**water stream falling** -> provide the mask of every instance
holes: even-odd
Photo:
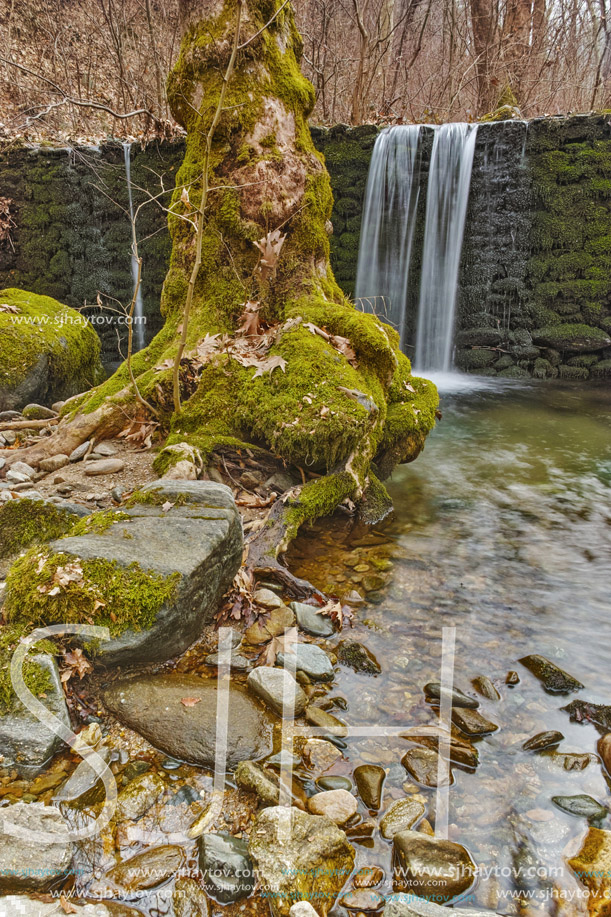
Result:
[[[406,312],[418,283],[417,272],[412,263],[413,245],[418,215],[418,204],[422,188],[422,127],[413,125],[395,127],[382,131],[375,144],[369,173],[363,214],[356,285],[356,298],[370,311],[382,316],[399,331],[403,350],[408,346]],[[428,177],[414,364],[418,371],[446,373],[451,369],[459,270],[477,130],[477,126],[464,123],[451,123],[434,127],[433,144]]]
[[[403,339],[405,325],[404,320],[417,207],[420,193],[420,174],[421,158],[420,125],[393,127],[382,132],[376,140],[368,177],[361,230],[356,287],[356,298],[361,300],[368,311],[373,311],[398,330]]]
[[[435,132],[429,175],[422,261],[422,270],[414,365],[418,371],[448,372],[451,368],[458,278],[477,129],[476,125],[461,123],[450,123],[438,127]]]
[[[131,263],[131,268],[133,287],[133,291],[136,291],[136,299],[134,311],[133,346],[134,351],[140,351],[145,345],[144,324],[143,317],[144,313],[141,286],[138,282],[138,273],[139,269],[138,260],[135,254],[136,236],[131,178],[131,143],[125,142],[123,146],[130,218],[132,238]]]

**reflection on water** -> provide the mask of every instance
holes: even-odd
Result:
[[[450,794],[449,837],[468,846],[478,864],[494,873],[481,877],[475,893],[478,904],[509,914],[519,913],[511,893],[536,891],[532,913],[586,914],[585,901],[565,898],[582,890],[564,863],[579,848],[588,826],[585,819],[562,813],[551,801],[551,796],[589,794],[607,805],[611,800],[599,762],[593,760],[582,770],[564,770],[562,758],[525,753],[521,743],[542,730],[557,729],[565,736],[559,751],[595,753],[599,735],[592,726],[574,724],[560,708],[568,699],[544,693],[541,685],[517,660],[527,653],[543,653],[587,686],[576,696],[611,704],[609,565],[611,538],[611,397],[603,390],[579,391],[566,386],[490,386],[450,391],[442,397],[443,418],[416,464],[397,469],[388,485],[397,511],[373,532],[355,528],[350,520],[342,518],[303,534],[292,551],[292,569],[341,596],[357,589],[365,598],[350,636],[366,644],[379,658],[384,672],[375,679],[341,667],[335,690],[349,701],[345,718],[353,725],[411,725],[435,722],[434,712],[424,701],[422,685],[440,677],[441,627],[456,626],[455,684],[468,691],[479,674],[491,677],[502,695],[498,702],[481,699],[480,711],[501,728],[477,742],[481,763],[474,774],[456,769]],[[384,805],[409,791],[427,794],[430,822],[434,825],[434,791],[412,785],[399,761],[409,744],[404,739],[349,739],[349,769],[364,761],[388,768]],[[360,862],[390,866],[390,846],[377,835],[359,850]],[[520,683],[510,688],[504,682],[509,669],[519,672]]]

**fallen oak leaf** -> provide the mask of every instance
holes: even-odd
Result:
[[[263,375],[264,373],[268,373],[272,374],[274,369],[279,368],[284,372],[286,372],[287,361],[279,355],[274,355],[260,362],[258,367],[253,377],[253,379]]]
[[[201,702],[201,698],[193,697],[185,697],[181,699],[181,704],[186,707],[193,707],[197,705],[197,704]]]
[[[77,909],[64,895],[60,895],[59,903],[62,910],[65,914],[77,914]]]

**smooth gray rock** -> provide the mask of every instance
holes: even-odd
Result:
[[[254,669],[248,677],[248,687],[279,715],[283,716],[285,698],[289,706],[294,707],[294,716],[302,715],[307,703],[306,695],[290,673],[284,669],[274,668],[266,666],[261,666]]]
[[[278,653],[277,660],[278,665],[284,666],[290,671],[295,667],[296,671],[304,672],[311,680],[324,681],[332,680],[333,674],[333,667],[327,654],[318,645],[311,643],[297,643],[292,646],[290,651]]]
[[[71,863],[73,847],[69,834],[68,825],[57,808],[39,803],[28,804],[19,802],[0,810],[0,888],[41,890],[45,888],[67,873]]]
[[[78,446],[70,453],[69,460],[71,463],[81,460],[87,452],[91,443],[91,440],[87,440]]]
[[[62,740],[52,732],[24,707],[16,696],[7,714],[0,715],[0,752],[3,756],[3,766],[16,768],[21,775],[32,777],[39,772],[63,744]],[[54,658],[46,654],[30,657],[42,669],[48,673],[50,685],[46,690],[47,697],[41,699],[45,706],[69,728],[70,722],[64,694],[60,679],[58,667]]]
[[[291,602],[289,606],[295,614],[297,621],[299,627],[307,633],[314,636],[323,637],[329,637],[334,635],[334,628],[333,623],[330,617],[317,613],[316,607],[298,602]]]
[[[48,458],[40,460],[39,467],[43,471],[50,473],[60,469],[69,463],[69,459],[67,455],[59,453]]]
[[[85,463],[85,474],[88,476],[95,476],[118,473],[123,470],[125,466],[123,460],[116,458],[104,458]]]
[[[216,679],[203,679],[193,675],[169,674],[128,679],[113,683],[102,693],[104,704],[120,721],[142,735],[157,748],[175,758],[208,767],[213,767],[215,762],[217,687]],[[273,719],[241,686],[231,684],[229,698],[228,749],[227,765],[231,770],[242,760],[257,759],[272,753]]]
[[[108,641],[100,641],[94,662],[102,666],[138,665],[164,661],[181,653],[202,634],[205,627],[212,622],[221,597],[230,585],[242,561],[242,530],[240,517],[229,488],[209,481],[162,481],[147,485],[143,490],[157,493],[160,503],[173,501],[176,505],[165,513],[160,505],[138,504],[126,511],[130,519],[117,522],[103,532],[65,538],[51,542],[51,549],[86,560],[105,559],[125,568],[134,563],[157,575],[170,577],[177,573],[180,577],[173,598],[161,608],[153,625],[147,630],[128,630]]]
[[[246,841],[223,833],[202,835],[199,841],[199,863],[203,876],[204,885],[208,894],[221,904],[229,904],[248,896],[254,887],[255,883],[254,869]]]
[[[26,462],[16,461],[11,465],[10,472],[16,472],[22,474],[31,479],[35,476],[36,470]]]
[[[475,709],[479,707],[479,701],[456,688],[452,688],[446,693],[451,697],[452,706],[455,708]],[[434,702],[440,702],[443,693],[445,697],[446,691],[442,688],[440,683],[434,682],[425,685],[424,690],[426,697]]]
[[[58,415],[53,409],[37,403],[30,403],[23,408],[21,412],[24,418],[28,420],[41,420],[54,418]]]
[[[454,911],[448,911],[448,908],[409,893],[399,893],[388,896],[382,917],[446,917]],[[487,910],[460,907],[454,912],[463,917],[498,917],[498,913]]]

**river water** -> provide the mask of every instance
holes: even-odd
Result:
[[[436,713],[424,700],[423,685],[440,677],[442,628],[455,628],[454,685],[475,695],[471,680],[482,674],[493,680],[502,698],[496,702],[480,698],[480,711],[500,728],[477,742],[480,763],[474,773],[453,768],[454,781],[449,791],[449,838],[467,846],[482,871],[471,901],[507,914],[518,913],[515,894],[532,895],[531,905],[519,913],[584,914],[583,889],[564,861],[578,850],[588,827],[586,819],[566,814],[550,801],[554,795],[588,794],[607,805],[611,800],[600,763],[593,757],[584,769],[565,770],[562,757],[523,751],[522,742],[543,730],[556,729],[564,735],[559,752],[595,753],[599,734],[592,725],[573,723],[561,707],[576,697],[611,704],[609,568],[611,541],[611,397],[608,391],[542,384],[454,383],[442,379],[442,418],[416,463],[397,469],[388,485],[396,509],[393,516],[373,530],[365,530],[344,516],[314,527],[299,537],[290,555],[293,569],[327,591],[344,596],[355,589],[365,597],[347,637],[361,641],[376,655],[383,672],[378,676],[357,674],[342,665],[333,691],[349,702],[343,717],[351,726],[398,727],[436,723]],[[347,762],[335,766],[336,773],[349,773],[358,763],[382,764],[388,772],[382,809],[406,792],[426,796],[429,823],[435,827],[436,791],[416,786],[399,762],[410,744],[405,739],[370,736],[348,739]],[[546,693],[541,683],[517,660],[530,652],[544,655],[584,683],[585,689],[566,698]],[[376,834],[358,846],[360,864],[380,864],[390,872],[390,845]],[[517,671],[520,682],[511,688],[505,682],[508,671]]]

